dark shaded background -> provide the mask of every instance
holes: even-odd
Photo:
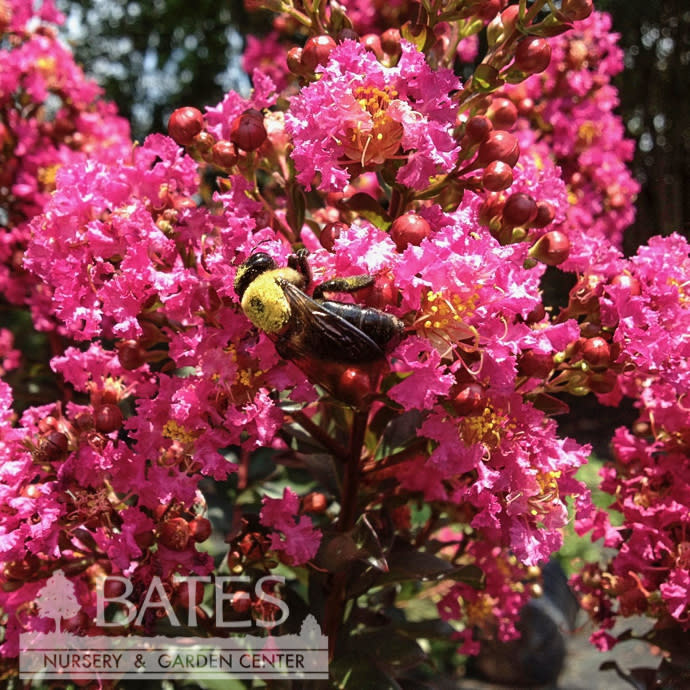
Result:
[[[170,111],[179,106],[217,104],[226,90],[248,88],[248,83],[239,66],[244,34],[268,29],[271,19],[259,14],[246,14],[240,0],[196,0],[190,3],[185,0],[60,0],[61,9],[72,18],[67,27],[79,60],[105,88],[108,97],[116,102],[122,114],[133,123],[134,136],[140,140],[150,131],[164,131]],[[638,201],[637,222],[626,234],[626,253],[631,253],[651,236],[678,231],[690,237],[690,42],[690,4],[685,0],[595,0],[595,7],[611,12],[615,30],[621,34],[628,69],[616,80],[621,96],[621,111],[630,136],[638,141],[633,173],[643,185]]]

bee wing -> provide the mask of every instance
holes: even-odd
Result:
[[[281,285],[291,310],[292,328],[298,336],[289,346],[294,351],[289,356],[293,358],[304,357],[314,357],[351,363],[361,363],[384,358],[384,352],[371,338],[351,323],[314,300],[293,284],[287,281],[281,281]]]

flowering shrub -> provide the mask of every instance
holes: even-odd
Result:
[[[372,662],[357,650],[387,642],[376,668],[392,683],[426,670],[408,603],[427,600],[424,616],[446,622],[433,632],[464,654],[476,654],[482,639],[514,639],[519,611],[538,586],[541,566],[559,549],[569,519],[618,551],[608,566],[588,564],[576,579],[587,607],[607,630],[617,614],[645,613],[673,631],[688,629],[686,411],[688,246],[678,237],[656,240],[629,260],[620,255],[621,232],[632,217],[636,185],[624,168],[633,146],[623,139],[610,78],[621,66],[608,20],[585,2],[514,4],[489,0],[433,6],[349,4],[285,5],[266,44],[249,41],[244,65],[253,71],[254,90],[248,99],[232,92],[204,113],[189,106],[172,113],[168,132],[132,146],[125,126],[73,63],[45,23],[60,20],[48,2],[30,23],[22,2],[6,4],[6,70],[2,78],[3,202],[3,280],[6,303],[31,309],[35,327],[54,336],[51,363],[64,397],[14,410],[11,386],[0,382],[2,612],[5,617],[4,657],[17,657],[19,631],[50,629],[35,603],[37,592],[58,569],[74,582],[81,613],[63,623],[71,631],[96,634],[96,590],[110,574],[136,582],[129,600],[141,607],[153,577],[160,577],[175,607],[196,606],[205,633],[219,635],[219,627],[180,575],[290,573],[278,597],[315,614],[329,639],[334,679],[356,676]],[[606,468],[602,489],[614,493],[622,527],[591,506],[588,489],[575,477],[590,449],[560,434],[552,415],[567,411],[564,394],[597,396],[604,405],[632,397],[641,411],[638,425],[613,436],[616,464]],[[545,309],[540,286],[548,265],[573,273],[576,283],[563,310]],[[264,600],[240,597],[227,614],[276,620]],[[0,372],[21,366],[22,354],[4,329],[0,334]],[[485,32],[488,51],[466,80],[458,78],[458,61],[473,59],[479,32]],[[225,519],[212,524],[209,503],[220,495]],[[164,623],[151,614],[140,625],[151,634]],[[222,555],[207,545],[213,533],[225,539]],[[304,46],[287,46],[287,34],[301,36]]]

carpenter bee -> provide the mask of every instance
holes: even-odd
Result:
[[[240,298],[243,311],[253,324],[268,334],[275,344],[278,354],[299,366],[311,381],[324,387],[336,397],[343,399],[348,396],[342,392],[342,375],[355,369],[364,372],[372,384],[375,371],[381,373],[386,351],[401,336],[404,324],[392,315],[375,309],[323,298],[326,293],[351,293],[374,284],[374,276],[364,275],[329,280],[313,288],[310,296],[305,292],[311,289],[312,280],[307,250],[300,250],[288,258],[287,267],[279,268],[273,258],[265,252],[254,252],[238,269],[234,284],[235,291]]]

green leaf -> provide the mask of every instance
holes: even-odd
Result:
[[[303,189],[299,184],[290,181],[287,186],[287,199],[286,220],[289,226],[294,232],[296,237],[299,237],[305,219],[306,201]]]
[[[388,626],[352,636],[348,642],[349,649],[363,656],[369,656],[377,661],[377,665],[390,669],[404,669],[411,668],[425,661],[427,657],[425,653],[415,640],[398,632],[397,627]]]

